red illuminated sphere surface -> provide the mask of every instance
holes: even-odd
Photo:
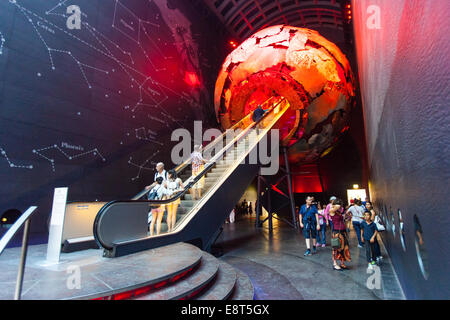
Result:
[[[230,53],[223,64],[216,83],[214,100],[216,115],[223,128],[227,129],[272,96],[282,96],[289,102],[290,108],[279,126],[282,144],[289,147],[288,156],[290,162],[311,162],[328,153],[336,143],[340,134],[348,129],[348,119],[351,108],[354,104],[354,81],[350,66],[345,56],[336,45],[321,36],[317,31],[282,25],[267,28],[255,33]]]

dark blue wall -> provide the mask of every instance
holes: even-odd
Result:
[[[215,126],[211,95],[220,65],[227,53],[224,47],[227,37],[205,10],[199,10],[195,1],[87,0],[59,1],[16,0],[18,1],[0,1],[0,214],[14,207],[22,211],[31,205],[39,205],[39,215],[33,222],[32,231],[43,232],[50,209],[54,187],[69,186],[69,200],[108,200],[133,196],[152,180],[155,163],[163,160],[170,169],[170,135],[173,129],[181,127],[192,128],[194,120],[205,120],[204,125]],[[81,30],[69,29],[66,23],[69,16],[66,12],[68,5],[77,5],[81,10]],[[199,85],[185,80],[187,75],[198,78]]]
[[[449,66],[450,46],[448,40],[450,25],[447,15],[450,9],[450,2],[442,0],[424,1],[390,1],[386,0],[368,1],[353,1],[356,45],[370,167],[369,190],[377,208],[389,223],[388,230],[382,235],[407,299],[448,299],[450,295],[450,252],[449,239],[450,223],[448,203],[450,156],[449,113]],[[422,257],[425,267],[425,274],[421,269],[418,256]],[[404,227],[403,239],[398,233],[402,222]]]

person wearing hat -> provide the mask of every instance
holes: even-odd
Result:
[[[331,227],[331,231],[333,231],[333,223],[331,219],[330,218],[329,212],[333,201],[337,199],[335,196],[331,196],[329,200],[329,204],[326,207],[324,211],[324,215],[326,219],[326,225]],[[344,210],[342,207],[339,209],[341,214],[342,214]]]

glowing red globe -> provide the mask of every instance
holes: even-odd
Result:
[[[316,31],[283,25],[278,25],[264,29],[252,35],[227,56],[216,82],[214,102],[217,119],[225,130],[230,127],[272,96],[283,96],[290,103],[290,110],[280,126],[280,137],[284,145],[289,147],[288,154],[290,162],[310,162],[330,151],[341,133],[348,128],[348,116],[354,101],[354,81],[350,66],[345,56],[336,45],[327,40]]]

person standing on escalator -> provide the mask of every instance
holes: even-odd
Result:
[[[198,175],[204,170],[204,166],[208,161],[203,158],[202,153],[202,145],[195,145],[194,150],[191,154],[191,158],[192,174],[191,179],[194,179]],[[191,191],[192,198],[194,201],[200,199],[202,195],[202,191],[204,187],[205,179],[204,175],[192,186]]]
[[[154,181],[156,181],[157,177],[163,177],[164,180],[166,180],[168,179],[168,175],[166,170],[164,168],[164,163],[160,162],[156,164],[156,171],[157,171],[154,176]]]
[[[181,179],[177,177],[176,171],[172,169],[168,173],[168,180],[164,182],[166,185],[167,193],[167,197],[170,198],[174,197],[182,191],[183,191],[183,183]],[[167,211],[167,218],[168,232],[171,232],[175,226],[176,222],[177,215],[177,210],[179,205],[181,201],[179,198],[171,202],[166,205]]]
[[[160,162],[156,164],[156,171],[154,175],[154,183],[145,187],[146,190],[148,190],[152,188],[154,186],[156,186],[156,182],[158,177],[162,177],[164,181],[168,179],[168,175],[166,170],[164,168],[164,163],[162,162]]]
[[[255,122],[257,122],[263,117],[265,113],[268,109],[264,110],[261,105],[258,105],[256,109],[253,111],[252,120]]]
[[[165,204],[160,205],[151,205],[151,221],[149,229],[150,229],[150,236],[153,236],[155,223],[156,223],[156,234],[159,235],[161,230],[161,224],[165,209]],[[165,200],[167,197],[167,190],[163,184],[164,180],[163,177],[156,177],[156,186],[152,188],[148,195],[148,200]]]

